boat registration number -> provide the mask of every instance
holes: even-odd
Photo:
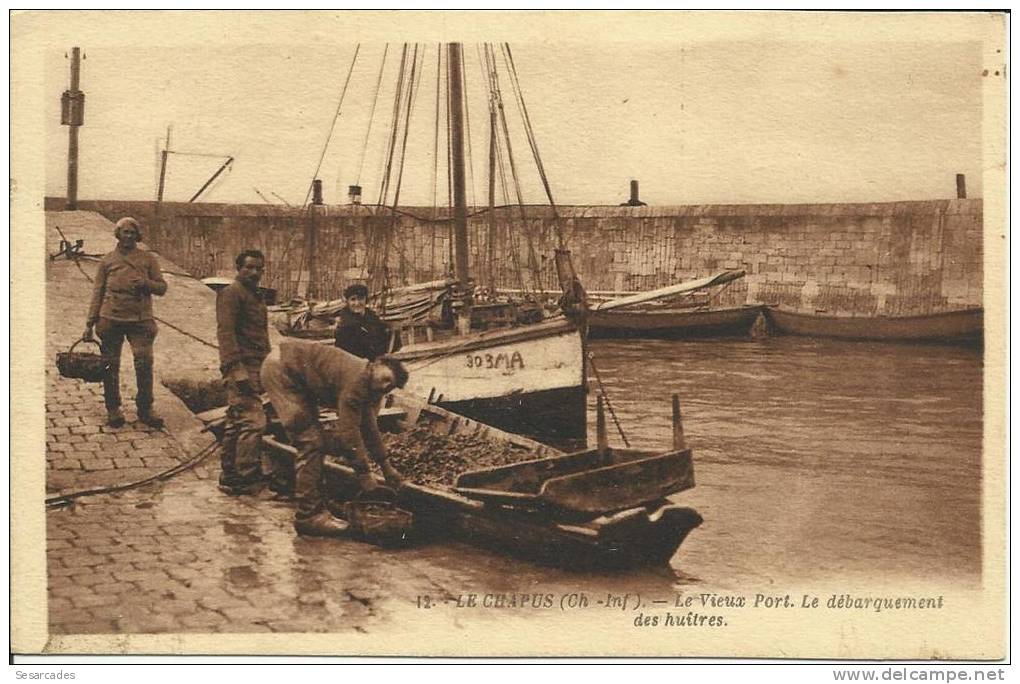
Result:
[[[512,371],[525,368],[525,363],[523,357],[519,351],[511,353],[502,353],[468,354],[466,357],[466,366],[469,368],[476,368]]]

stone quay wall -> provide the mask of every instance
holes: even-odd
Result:
[[[968,199],[858,204],[652,206],[640,207],[558,207],[558,220],[549,207],[508,207],[470,211],[471,270],[478,283],[505,288],[558,290],[553,257],[560,232],[571,250],[576,270],[588,291],[629,291],[650,289],[728,269],[744,269],[746,277],[731,284],[716,300],[719,304],[765,303],[806,311],[867,315],[909,315],[977,306],[982,304],[982,200]],[[232,274],[234,254],[245,248],[260,248],[268,257],[265,286],[276,288],[282,300],[303,293],[310,277],[307,257],[310,228],[314,219],[319,299],[337,298],[347,284],[386,269],[391,286],[443,278],[450,270],[450,220],[445,211],[413,206],[396,210],[364,206],[324,206],[311,210],[274,205],[249,205],[164,203],[157,223],[155,202],[79,201],[80,209],[96,211],[113,220],[128,214],[142,220],[147,244],[198,277]],[[63,199],[49,198],[47,209],[63,209]]]

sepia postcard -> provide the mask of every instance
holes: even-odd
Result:
[[[1007,657],[1006,325],[1008,12],[62,11],[11,12],[11,649],[14,654],[321,655],[431,657],[648,657],[752,659],[995,661]]]

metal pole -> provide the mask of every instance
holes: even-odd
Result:
[[[75,210],[77,206],[78,182],[78,132],[79,124],[72,120],[69,127],[68,165],[67,174],[67,210]],[[73,103],[79,92],[80,74],[80,47],[73,47],[71,54],[70,95]]]
[[[466,286],[469,278],[468,265],[468,253],[464,147],[463,106],[463,83],[461,67],[461,43],[450,43],[448,48],[450,103],[451,141],[453,163],[455,276],[462,286]]]

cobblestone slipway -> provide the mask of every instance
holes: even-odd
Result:
[[[395,578],[383,571],[394,562],[392,554],[354,541],[297,539],[291,528],[292,512],[287,504],[247,497],[232,499],[217,491],[218,457],[214,451],[201,465],[168,481],[120,493],[81,498],[72,506],[46,511],[49,630],[54,634],[197,632],[367,632],[388,619],[387,605],[408,605],[415,591],[437,592],[435,581],[412,569]],[[82,333],[91,285],[73,262],[60,259],[47,264],[46,487],[48,496],[141,480],[187,459],[213,438],[198,433],[196,419],[157,381],[157,408],[167,420],[167,431],[154,431],[134,421],[134,380],[129,348],[126,344],[121,373],[128,424],[118,430],[106,427],[101,385],[60,377],[51,359]],[[156,301],[156,315],[206,340],[214,341],[214,294],[196,281],[170,274],[168,295]],[[216,373],[216,351],[163,325],[156,340],[157,376],[176,371]],[[99,254],[113,248],[112,225],[94,213],[47,213],[47,249],[56,251],[58,225],[69,239],[85,238],[85,252]],[[95,272],[95,261],[79,262],[89,276]]]

